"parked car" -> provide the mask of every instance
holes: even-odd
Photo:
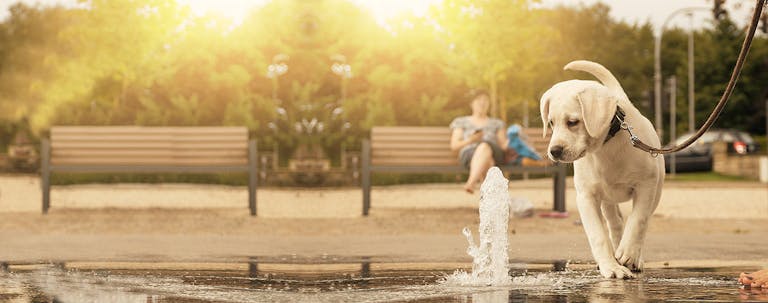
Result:
[[[748,133],[732,129],[711,129],[690,146],[676,153],[676,172],[703,171],[711,171],[713,162],[712,144],[716,142],[729,142],[728,151],[739,154],[749,154],[757,151],[758,147],[754,140]],[[685,133],[666,147],[681,144],[695,133]],[[666,171],[670,173],[671,161],[671,154],[664,154]]]

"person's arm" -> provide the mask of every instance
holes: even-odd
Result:
[[[461,128],[454,128],[452,132],[450,143],[450,147],[452,151],[457,151],[466,146],[475,142],[482,140],[482,131],[478,132],[474,134],[468,138],[466,140],[462,139],[464,130]]]
[[[497,141],[501,149],[505,151],[508,150],[509,140],[507,136],[506,137],[506,132],[505,128],[501,127],[497,132]]]

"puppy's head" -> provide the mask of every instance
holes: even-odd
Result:
[[[602,145],[607,134],[617,105],[617,98],[610,90],[601,84],[593,81],[571,80],[558,83],[543,94],[540,103],[541,116],[544,126],[544,137],[548,132],[548,128],[552,128],[552,134],[547,153],[550,159],[554,161],[570,163],[582,157],[588,152]]]

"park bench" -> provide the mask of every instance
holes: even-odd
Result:
[[[50,128],[50,139],[43,139],[41,151],[42,197],[42,212],[46,214],[50,206],[50,176],[54,172],[103,173],[204,173],[227,172],[248,172],[249,206],[251,215],[256,215],[257,157],[256,140],[249,140],[248,130],[244,127],[152,127],[130,126],[58,126]]]
[[[451,130],[447,127],[439,127],[410,126],[406,127],[372,127],[370,139],[364,139],[362,146],[362,165],[363,215],[368,215],[371,204],[371,179],[372,173],[379,172],[413,173],[458,173],[467,172],[467,169],[459,164],[457,153],[450,150],[450,142]],[[519,174],[534,173],[549,174],[553,176],[554,204],[553,209],[557,212],[565,212],[565,187],[566,169],[564,165],[560,164],[549,166],[525,166],[509,164],[500,167],[506,174]],[[538,151],[546,150],[548,143],[548,138],[542,138],[542,128],[530,128],[522,130],[528,136],[528,144]]]

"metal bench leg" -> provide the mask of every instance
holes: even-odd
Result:
[[[249,146],[248,150],[249,156],[249,179],[248,183],[249,195],[249,207],[251,216],[256,216],[257,212],[256,195],[257,184],[258,176],[258,166],[257,147],[256,140],[249,140]]]
[[[371,173],[370,169],[371,149],[370,142],[368,139],[364,139],[362,143],[362,180],[363,199],[362,212],[363,216],[368,216],[371,202],[370,200],[371,190]]]
[[[41,154],[41,179],[42,201],[42,214],[47,214],[48,210],[50,207],[50,148],[50,141],[46,138],[42,138]]]
[[[557,164],[556,171],[553,177],[554,185],[554,205],[553,210],[557,212],[566,212],[565,195],[565,191],[566,187],[565,184],[566,174],[566,170],[565,165],[561,164]]]

